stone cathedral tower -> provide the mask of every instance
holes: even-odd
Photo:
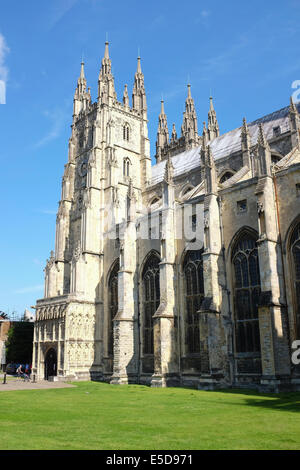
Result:
[[[57,215],[55,248],[45,266],[45,297],[37,301],[33,356],[33,374],[40,378],[104,380],[114,384],[141,383],[154,386],[181,385],[202,388],[231,387],[255,387],[264,391],[300,390],[300,358],[292,359],[294,341],[300,339],[300,107],[291,100],[290,105],[249,123],[244,118],[239,127],[222,135],[213,101],[210,96],[207,118],[200,135],[194,98],[188,83],[180,137],[173,124],[170,134],[167,121],[167,103],[161,102],[156,143],[156,164],[151,166],[147,121],[147,107],[144,80],[139,57],[134,80],[131,105],[126,84],[122,102],[117,99],[107,42],[98,79],[98,95],[96,103],[92,102],[82,63],[74,98],[73,118],[68,157],[63,176],[61,198]]]
[[[110,249],[109,236],[105,237],[109,229],[128,217],[127,198],[134,195],[137,212],[141,203],[141,189],[150,178],[151,164],[147,125],[147,109],[143,75],[139,56],[133,87],[132,107],[129,106],[127,84],[124,91],[123,104],[117,101],[109,54],[109,45],[106,41],[98,82],[98,101],[92,104],[90,91],[87,87],[83,62],[74,97],[73,119],[71,136],[69,142],[68,162],[65,167],[62,183],[62,192],[57,215],[56,230],[55,253],[51,252],[45,271],[45,299],[39,302],[38,316],[40,324],[35,333],[34,367],[39,377],[53,375],[52,362],[57,376],[96,377],[102,376],[102,363],[107,351],[103,353],[103,343],[101,322],[103,322],[103,299],[106,295],[104,279],[104,249]],[[45,355],[50,344],[51,350],[53,361],[47,361]],[[115,238],[111,244],[116,244]],[[46,366],[51,369],[44,370]]]

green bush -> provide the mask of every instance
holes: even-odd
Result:
[[[7,363],[31,363],[32,359],[33,335],[34,323],[28,322],[14,322],[8,332],[8,337],[6,343],[6,357]]]

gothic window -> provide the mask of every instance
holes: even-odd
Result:
[[[297,338],[300,338],[300,223],[298,223],[292,234],[291,241],[291,252],[292,260],[293,274],[295,297],[295,311],[297,330]]]
[[[123,176],[125,177],[129,177],[130,175],[130,160],[128,158],[124,158],[123,163]]]
[[[220,181],[221,184],[224,183],[224,182],[232,177],[234,173],[230,172],[231,171],[227,171],[221,176]]]
[[[143,270],[142,278],[143,282],[143,320],[142,324],[143,330],[142,334],[143,340],[143,354],[153,354],[153,341],[154,343],[153,334],[153,316],[159,306],[160,302],[159,270],[160,259],[154,252],[148,259]]]
[[[260,292],[260,279],[258,255],[255,238],[248,233],[246,233],[239,238],[234,247],[232,255],[232,260],[234,276],[234,300],[235,322],[236,353],[249,353],[260,352],[259,322],[258,321],[258,303]]]
[[[151,200],[150,205],[151,206],[153,206],[159,202],[159,198],[157,197],[155,197]]]
[[[181,196],[183,196],[187,194],[189,192],[194,188],[194,187],[190,185],[186,187],[182,190]]]
[[[123,127],[123,140],[129,141],[130,133],[130,131],[129,124],[126,123]]]
[[[108,313],[109,311],[108,318],[108,353],[110,356],[113,355],[113,320],[118,310],[118,278],[119,264],[119,260],[117,260],[114,265],[109,277],[108,286]]]
[[[185,302],[186,306],[185,323],[185,340],[188,354],[199,353],[200,349],[199,322],[197,312],[200,308],[204,295],[203,263],[202,256],[203,250],[191,250],[186,254],[183,266],[185,281]]]

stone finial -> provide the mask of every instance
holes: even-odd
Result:
[[[208,140],[208,135],[206,126],[206,122],[204,121],[203,120],[203,124],[202,141],[202,148],[206,148]]]
[[[300,123],[300,116],[296,105],[294,102],[292,97],[290,97],[289,116],[291,135],[291,140],[292,148],[296,147],[296,145],[299,149],[300,137],[299,139]]]
[[[268,143],[265,135],[262,123],[260,123],[259,126],[259,130],[258,135],[257,144],[262,147],[268,147]]]
[[[260,123],[259,126],[258,136],[256,149],[255,154],[255,158],[257,162],[256,164],[257,170],[257,175],[260,176],[271,175],[271,151],[267,140],[264,132],[262,123]]]
[[[104,57],[105,59],[109,59],[109,43],[107,40],[105,43],[105,48]]]
[[[144,82],[144,76],[142,72],[141,65],[141,58],[142,57],[138,56],[137,61],[137,68],[134,79],[134,83],[132,95],[132,106],[134,110],[141,111],[146,116],[147,109],[146,96]]]
[[[127,85],[126,83],[124,87],[123,99],[123,103],[125,107],[128,107],[129,105],[129,99]]]
[[[109,98],[116,99],[116,94],[114,86],[114,81],[112,71],[112,67],[111,60],[109,56],[108,41],[105,41],[105,50],[101,65],[98,82],[98,99],[100,99],[107,104]]]
[[[156,147],[156,157],[157,161],[160,161],[161,159],[164,148],[169,144],[169,134],[167,122],[167,117],[165,113],[164,106],[164,102],[162,98],[161,103],[161,111],[159,115],[159,121],[157,134]]]
[[[197,124],[197,118],[194,101],[191,95],[191,86],[192,85],[188,84],[188,95],[185,102],[185,111],[183,115],[183,123],[181,127],[181,133],[185,140],[185,145],[186,149],[192,148],[199,144],[199,138]]]
[[[142,57],[138,56],[137,61],[137,72],[138,74],[142,74],[141,65],[141,58]]]
[[[219,128],[215,110],[213,104],[213,99],[211,95],[210,98],[210,106],[208,114],[208,138],[210,142],[220,135]]]
[[[175,126],[175,125],[173,122],[172,129],[171,141],[174,142],[177,140],[177,134]]]
[[[291,112],[294,113],[298,113],[297,108],[293,100],[292,95],[290,98],[290,103],[289,110],[290,114]]]

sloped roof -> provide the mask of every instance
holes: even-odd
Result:
[[[280,126],[282,134],[290,130],[289,119],[289,106],[281,109],[256,120],[248,124],[248,127],[251,139],[251,145],[255,145],[257,141],[259,125],[262,122],[267,141],[274,137],[273,130],[274,127]],[[218,160],[233,153],[241,150],[241,126],[220,136],[211,142],[211,148],[214,160]],[[172,161],[174,169],[174,178],[197,167],[200,166],[200,155],[201,145],[172,157]],[[150,185],[154,185],[163,180],[166,159],[152,166],[152,177]],[[300,113],[300,102],[297,107]]]

